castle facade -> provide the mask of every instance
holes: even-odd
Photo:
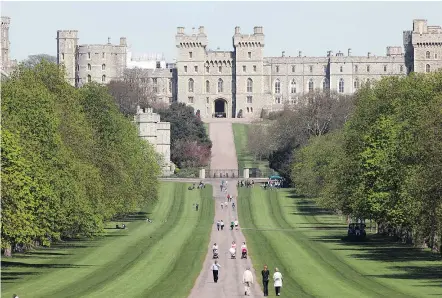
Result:
[[[184,27],[178,27],[175,37],[177,52],[176,63],[165,67],[160,64],[150,68],[140,80],[152,86],[159,99],[165,102],[183,102],[194,107],[195,111],[199,110],[202,117],[259,117],[263,109],[281,109],[285,103],[294,104],[298,103],[302,95],[313,90],[332,90],[342,94],[352,94],[364,84],[370,84],[386,76],[404,76],[411,72],[430,72],[442,68],[442,27],[428,25],[426,20],[417,19],[413,21],[413,30],[403,32],[403,46],[387,46],[385,56],[375,56],[369,52],[364,56],[353,56],[350,48],[346,53],[328,51],[324,57],[306,57],[300,51],[297,57],[287,57],[284,52],[278,57],[264,57],[265,36],[262,27],[255,27],[252,34],[242,34],[240,28],[236,26],[233,37],[233,51],[209,50],[208,45],[208,38],[203,26],[198,31],[186,35]],[[120,38],[120,44],[90,45],[77,45],[77,30],[63,30],[57,32],[57,62],[65,64],[67,71],[67,79],[75,86],[91,81],[106,83],[113,79],[122,79],[126,68],[136,67],[128,55],[126,38]]]

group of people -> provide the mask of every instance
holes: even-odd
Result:
[[[233,220],[232,220],[230,224],[230,230],[233,230],[234,226],[238,231],[239,223],[237,219]],[[225,225],[223,221],[224,220],[218,220],[216,223],[217,228],[218,232],[219,230],[223,230]]]
[[[247,181],[242,180],[240,181],[238,181],[237,184],[238,187],[242,187],[246,186],[247,188],[252,187],[254,187],[254,180],[245,180]]]
[[[261,186],[265,189],[269,188],[270,189],[278,189],[282,187],[283,187],[283,183],[282,179],[269,179],[266,183]]]
[[[227,210],[228,206],[228,203],[227,201],[225,202],[221,202],[220,204],[222,211],[225,207]],[[232,210],[235,211],[235,207],[236,207],[234,202],[232,200]]]

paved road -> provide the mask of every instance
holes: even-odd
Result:
[[[212,297],[210,298],[239,297],[244,296],[244,287],[242,283],[242,276],[246,268],[249,267],[253,270],[250,258],[248,259],[241,259],[239,254],[241,244],[245,239],[240,229],[231,231],[228,226],[231,220],[237,218],[236,211],[233,211],[230,203],[228,210],[220,208],[221,202],[226,201],[226,193],[221,193],[220,186],[221,178],[218,184],[213,182],[214,196],[216,203],[215,218],[207,255],[201,272],[189,297],[190,298],[201,298]],[[232,124],[225,122],[210,123],[210,137],[213,143],[211,165],[211,169],[233,169],[237,168],[237,160],[233,137]],[[217,243],[219,247],[219,264],[222,266],[219,273],[219,279],[218,283],[213,283],[213,276],[210,267],[213,263],[211,250],[213,243]],[[256,280],[256,276],[254,272],[255,282],[249,297],[260,297],[263,295],[259,286],[261,279]],[[235,204],[237,196],[236,180],[229,180],[227,192],[233,196]],[[237,259],[230,259],[229,249],[233,240],[237,243]],[[217,231],[216,224],[216,220],[223,220],[226,226],[224,231]],[[242,221],[238,218],[240,228]]]

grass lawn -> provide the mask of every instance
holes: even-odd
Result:
[[[281,294],[285,297],[430,297],[442,296],[442,261],[440,257],[425,251],[399,244],[371,234],[366,242],[346,242],[342,239],[346,234],[346,225],[338,216],[319,209],[312,200],[292,196],[289,190],[267,191],[257,188],[252,189],[240,188],[239,192],[238,209],[240,220],[248,245],[250,255],[253,261],[255,270],[259,272],[264,264],[268,264],[273,274],[275,266],[279,268],[285,278]],[[269,296],[275,295],[272,290]]]
[[[110,223],[105,236],[100,239],[68,242],[56,245],[52,248],[39,250],[26,254],[16,255],[11,259],[2,259],[2,297],[11,297],[13,293],[23,297],[187,297],[201,269],[205,257],[214,215],[214,206],[212,198],[212,189],[209,185],[201,191],[188,191],[185,183],[161,183],[160,198],[156,204],[125,222],[127,230],[114,230],[115,223]],[[199,211],[195,212],[194,203],[199,203]],[[152,219],[154,223],[149,223],[145,220],[146,216]]]
[[[238,162],[238,169],[251,168],[258,168],[262,171],[266,173],[270,170],[268,164],[268,160],[255,160],[252,154],[250,154],[247,148],[248,139],[248,135],[247,135],[250,124],[234,123],[232,125],[234,137],[234,141],[236,149]]]

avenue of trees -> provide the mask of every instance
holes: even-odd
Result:
[[[107,88],[93,83],[77,89],[71,86],[64,79],[64,70],[55,64],[45,61],[41,62],[33,60],[23,64],[9,78],[2,82],[1,95],[2,122],[1,155],[1,207],[1,246],[5,255],[10,255],[15,250],[26,249],[35,245],[49,245],[56,240],[100,235],[105,221],[136,211],[147,203],[157,199],[157,178],[160,173],[159,158],[152,146],[138,138],[137,128],[120,112]]]
[[[123,80],[111,81],[108,85],[109,91],[113,96],[117,105],[122,113],[132,118],[136,111],[136,107],[147,108],[153,108],[153,112],[159,113],[162,121],[171,123],[171,160],[178,168],[180,174],[185,176],[198,175],[198,168],[208,166],[211,155],[211,148],[212,144],[207,133],[203,123],[193,108],[183,103],[173,102],[170,105],[160,101],[153,90],[152,84],[149,78],[146,70],[136,68],[126,70]]]
[[[337,128],[327,134],[317,134],[301,147],[293,151],[291,171],[291,177],[297,193],[315,197],[321,206],[331,209],[352,219],[371,220],[375,223],[378,232],[396,236],[403,241],[412,243],[417,246],[425,246],[437,250],[441,248],[442,222],[442,72],[427,74],[413,74],[402,78],[394,77],[382,79],[372,87],[361,88],[355,95],[355,109],[342,128]]]

